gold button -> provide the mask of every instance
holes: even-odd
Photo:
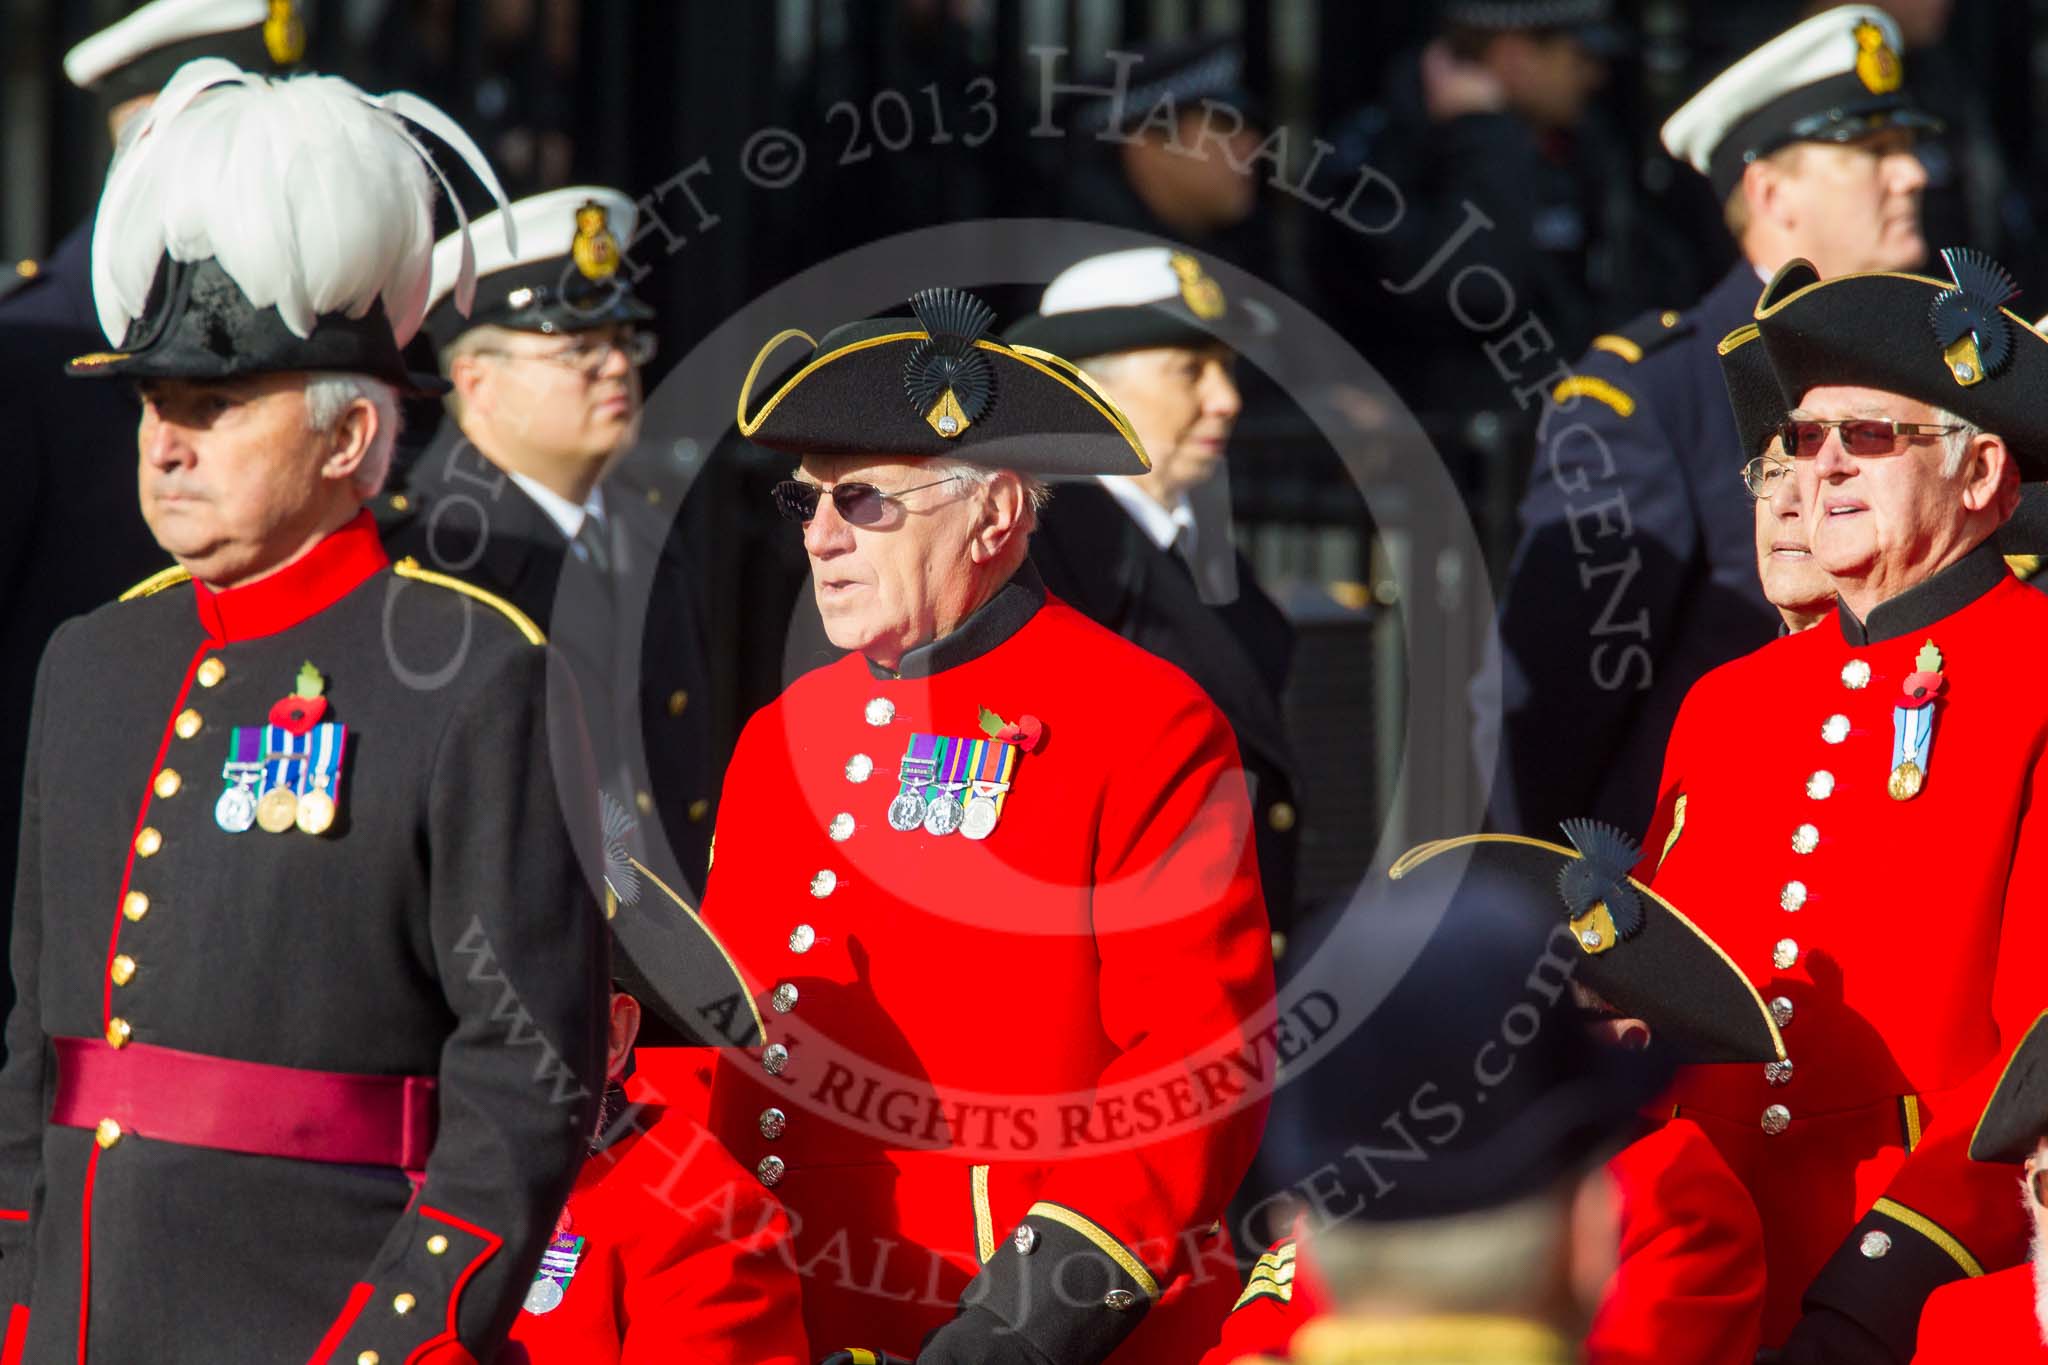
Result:
[[[657,488],[648,488],[645,495],[647,503],[651,506],[658,506],[662,501],[662,492]]]
[[[393,1311],[401,1316],[409,1313],[416,1305],[416,1298],[411,1293],[399,1293],[393,1300]]]
[[[376,1350],[365,1350],[356,1357],[357,1365],[379,1365],[380,1355]]]
[[[427,1238],[426,1247],[429,1254],[437,1256],[444,1254],[448,1249],[448,1240],[444,1235],[436,1234]]]
[[[389,500],[389,505],[393,510],[401,512],[408,510],[410,505],[409,497],[401,493],[393,494]]]
[[[669,714],[673,717],[679,717],[686,709],[689,699],[687,691],[679,689],[670,694],[667,701],[667,707]]]
[[[1295,825],[1297,817],[1295,809],[1288,802],[1277,802],[1268,810],[1268,824],[1274,831],[1283,833],[1292,829]]]
[[[121,1127],[117,1121],[109,1117],[99,1121],[95,1129],[95,1141],[102,1150],[110,1148],[120,1140],[123,1134]]]
[[[227,670],[223,662],[217,657],[209,657],[199,665],[196,675],[197,680],[202,687],[212,688],[225,678]]]
[[[1674,326],[1678,323],[1680,316],[1676,311],[1666,310],[1660,316],[1660,324],[1667,329]]]
[[[124,986],[132,980],[137,969],[135,958],[126,954],[120,954],[115,957],[110,965],[110,977],[116,985]]]
[[[182,779],[175,769],[165,768],[159,772],[153,784],[153,790],[158,798],[171,798],[181,789]]]
[[[145,858],[152,856],[161,848],[163,840],[160,832],[153,827],[145,827],[137,835],[134,841],[136,853]]]
[[[18,276],[24,279],[34,279],[40,274],[40,263],[33,259],[22,259],[17,262],[15,269]]]
[[[699,799],[692,802],[688,808],[687,815],[689,820],[694,823],[702,822],[708,814],[710,803],[705,799]]]
[[[652,813],[654,808],[653,798],[649,792],[643,789],[638,791],[635,796],[635,803],[640,812],[644,815]]]
[[[188,740],[199,734],[203,723],[200,714],[195,709],[187,708],[178,715],[175,722],[175,732],[179,738]]]
[[[106,1041],[116,1049],[124,1047],[131,1038],[132,1028],[128,1021],[117,1016],[110,1019],[105,1030]]]
[[[131,891],[125,897],[122,906],[122,912],[126,918],[132,922],[140,922],[148,912],[150,907],[149,896],[139,891]]]

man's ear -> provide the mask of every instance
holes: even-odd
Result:
[[[978,487],[979,507],[969,548],[972,560],[977,564],[987,564],[999,560],[1015,538],[1025,534],[1029,496],[1020,477],[1010,471],[1000,471],[991,479]]]
[[[1982,433],[1972,437],[1965,453],[1961,473],[1964,481],[1961,494],[1963,506],[1973,512],[1998,509],[2002,501],[2017,505],[2017,468],[2003,438],[1993,433]],[[2006,486],[2009,481],[2013,486],[2009,491]]]
[[[326,479],[345,480],[352,478],[374,443],[380,426],[380,419],[376,406],[366,398],[359,397],[350,402],[330,431],[331,447],[321,466],[321,476]]]
[[[450,362],[447,376],[464,413],[489,410],[488,382],[491,370],[482,357],[474,354],[460,354]]]

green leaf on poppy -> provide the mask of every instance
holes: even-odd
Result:
[[[982,731],[992,738],[997,737],[1007,724],[1000,716],[985,707],[980,707],[979,712],[979,725]]]
[[[1930,638],[1925,643],[1916,658],[1917,671],[1939,673],[1942,669],[1942,654]]]
[[[303,664],[296,678],[295,695],[306,698],[320,697],[324,694],[325,682],[324,677],[315,666],[308,661]]]

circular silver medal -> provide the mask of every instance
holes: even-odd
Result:
[[[216,802],[215,817],[218,826],[229,833],[246,832],[255,824],[257,802],[247,786],[237,785],[224,790]]]
[[[986,838],[996,825],[997,811],[994,800],[985,796],[974,796],[967,803],[960,823],[960,833],[967,838],[977,840]]]
[[[900,832],[912,832],[924,822],[928,800],[919,792],[906,790],[900,792],[891,802],[887,815],[889,825]]]
[[[548,1313],[560,1305],[564,1297],[564,1289],[560,1282],[546,1275],[534,1280],[528,1291],[524,1301],[524,1310],[538,1315]]]
[[[928,834],[941,837],[952,834],[960,827],[962,816],[962,806],[958,797],[950,793],[943,793],[930,802],[922,825]]]

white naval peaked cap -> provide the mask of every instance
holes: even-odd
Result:
[[[1931,127],[1939,125],[1917,109],[1903,88],[1902,34],[1894,18],[1871,4],[1848,4],[1812,16],[1740,58],[1680,107],[1665,123],[1660,133],[1665,150],[1710,178],[1722,198],[1731,192],[1748,162],[1797,141],[1844,141],[1885,126]]]
[[[153,91],[185,60],[202,55],[233,56],[253,66],[266,51],[272,63],[281,67],[298,62],[304,33],[292,27],[298,22],[294,6],[265,0],[151,0],[117,22],[87,37],[68,51],[63,62],[66,77],[78,88],[92,90],[132,67],[151,67],[136,73],[135,89],[109,90],[119,97]],[[228,52],[223,41],[230,35],[247,35],[249,51]]]
[[[1043,292],[1039,312],[1050,315],[1107,307],[1125,307],[1161,303],[1181,297],[1181,278],[1171,263],[1179,254],[1166,247],[1141,247],[1107,253],[1080,261],[1057,274]]]
[[[584,185],[548,191],[513,202],[507,208],[477,218],[469,227],[475,250],[475,272],[479,281],[515,268],[557,261],[570,256],[578,230],[577,212],[588,202],[605,210],[606,225],[621,247],[631,241],[637,221],[636,201],[614,188]],[[430,311],[451,295],[459,275],[462,245],[459,234],[450,234],[435,245],[432,278],[427,304]],[[507,236],[508,220],[512,227],[512,237]]]

